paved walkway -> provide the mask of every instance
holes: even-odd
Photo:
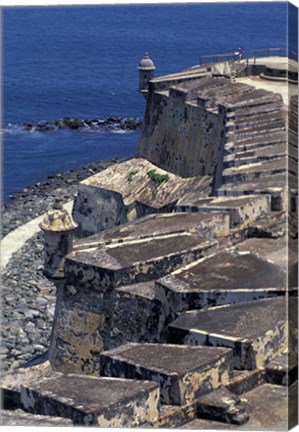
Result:
[[[25,243],[28,240],[33,236],[40,230],[39,225],[42,221],[46,214],[40,216],[21,226],[4,237],[1,242],[1,271],[5,268],[14,253],[18,251]],[[71,213],[73,204],[73,200],[63,205],[66,210]]]

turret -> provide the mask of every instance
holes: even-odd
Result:
[[[71,215],[65,210],[60,202],[56,200],[52,208],[48,210],[40,226],[44,234],[45,247],[44,256],[44,267],[43,272],[48,278],[55,279],[60,279],[64,278],[64,264],[65,256],[72,250],[73,242],[73,231],[79,226],[74,221]]]
[[[148,94],[148,85],[150,80],[153,79],[154,75],[154,71],[156,68],[153,61],[150,58],[146,52],[144,56],[142,59],[139,64],[138,68],[139,72],[139,92],[145,96],[146,98]]]

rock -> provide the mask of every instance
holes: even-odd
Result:
[[[83,120],[78,119],[64,118],[64,124],[68,127],[72,129],[78,129],[83,127],[84,125],[84,124]]]

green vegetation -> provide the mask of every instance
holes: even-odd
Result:
[[[133,170],[129,172],[127,176],[128,181],[131,182],[133,178],[139,171],[140,170]]]
[[[154,186],[152,190],[152,197],[155,198],[157,194],[157,190],[160,184],[169,180],[169,175],[167,174],[158,174],[155,169],[148,171],[147,174],[148,176],[154,184]]]

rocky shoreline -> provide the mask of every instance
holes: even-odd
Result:
[[[8,128],[20,128],[27,131],[31,131],[35,130],[39,132],[47,132],[60,129],[80,130],[85,128],[113,130],[117,129],[122,130],[127,130],[129,131],[138,129],[142,126],[142,122],[138,117],[137,119],[124,117],[115,116],[111,116],[103,120],[101,119],[82,119],[66,117],[62,119],[58,119],[47,121],[43,120],[38,122],[25,122],[21,124],[10,124]]]
[[[2,224],[2,235],[3,237],[20,226],[46,212],[53,203],[56,198],[60,199],[62,203],[72,200],[77,192],[77,184],[84,179],[105,169],[111,164],[123,161],[123,158],[116,158],[109,161],[101,160],[95,161],[78,168],[71,169],[64,172],[48,176],[46,180],[42,182],[38,182],[31,186],[25,188],[19,192],[10,196],[10,200],[2,205],[2,214],[1,218]]]
[[[2,307],[1,339],[0,356],[2,371],[17,367],[29,360],[46,352],[49,346],[50,336],[55,307],[56,295],[56,287],[42,275],[43,261],[43,234],[39,232],[25,243],[23,247],[17,251],[1,274],[2,281],[1,295]],[[66,172],[48,176],[47,180],[26,188],[11,197],[9,202],[2,204],[2,236],[6,235],[13,230],[34,218],[46,212],[53,203],[57,197],[64,203],[73,199],[77,191],[77,186],[79,182],[92,175],[103,170],[113,163],[120,162],[124,159],[114,159],[110,161],[100,160]]]

